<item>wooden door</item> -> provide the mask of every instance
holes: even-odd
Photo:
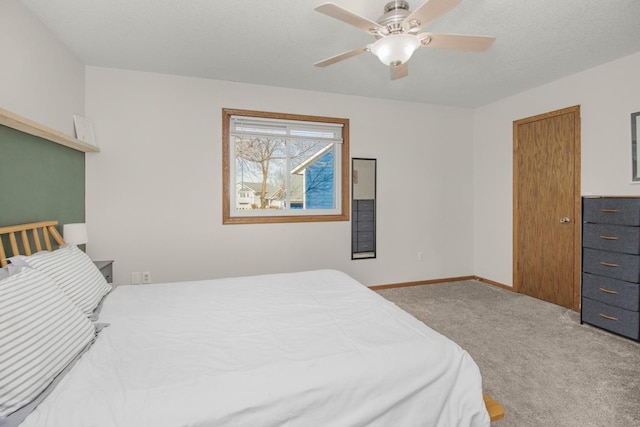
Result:
[[[580,196],[580,107],[576,106],[516,121],[513,125],[514,139],[514,290],[522,293],[578,311],[580,298],[580,263],[581,259],[580,244],[581,205]]]

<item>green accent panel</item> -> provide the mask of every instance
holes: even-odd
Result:
[[[0,126],[0,226],[50,220],[57,220],[61,232],[63,223],[85,222],[85,153],[52,142],[5,126]]]

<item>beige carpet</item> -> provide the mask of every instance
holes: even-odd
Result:
[[[640,427],[640,344],[587,325],[580,325],[579,314],[564,308],[476,281],[464,281],[377,291],[382,295],[427,324],[433,329],[452,339],[469,352],[479,366],[482,374],[484,391],[505,407],[505,418],[492,424],[498,427],[524,427],[529,426],[560,427]]]

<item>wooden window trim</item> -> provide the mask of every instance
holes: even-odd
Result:
[[[223,167],[222,192],[223,224],[248,224],[271,223],[312,222],[349,221],[350,204],[349,173],[349,119],[281,113],[222,108],[222,157]],[[230,195],[230,133],[230,116],[242,116],[289,120],[295,120],[311,122],[338,123],[343,126],[343,131],[341,149],[341,162],[340,169],[341,181],[340,190],[341,210],[340,214],[322,215],[290,215],[243,217],[231,216]]]

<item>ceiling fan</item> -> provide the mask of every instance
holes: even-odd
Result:
[[[366,46],[342,53],[314,64],[319,67],[324,67],[355,56],[369,50],[379,58],[381,62],[390,67],[392,80],[399,79],[408,75],[408,61],[416,49],[420,47],[425,47],[469,51],[483,51],[489,48],[496,37],[449,34],[418,33],[423,27],[460,4],[461,0],[428,0],[414,11],[410,13],[408,1],[403,0],[395,0],[386,4],[384,8],[384,14],[375,22],[356,14],[333,3],[325,3],[315,7],[316,11],[344,22],[375,36],[377,40],[373,43]]]

